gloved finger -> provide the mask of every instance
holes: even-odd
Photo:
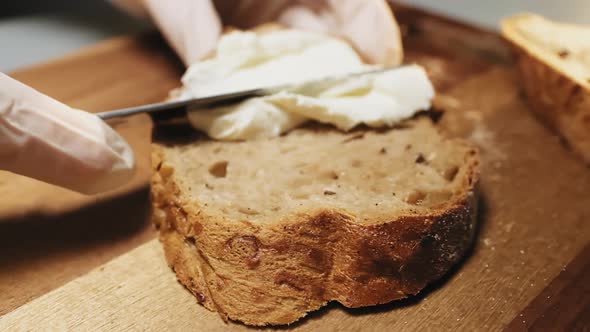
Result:
[[[374,63],[388,65],[398,65],[402,62],[403,52],[399,28],[391,10],[384,0],[255,0],[245,0],[239,1],[219,0],[215,2],[222,20],[226,24],[247,29],[266,22],[277,21],[285,26],[335,35],[343,37],[349,41],[368,63]]]
[[[144,0],[145,6],[158,27],[169,43],[186,65],[188,65],[202,58],[213,51],[222,32],[222,26],[213,3],[209,0]]]
[[[348,39],[367,62],[388,65],[396,65],[401,63],[403,55],[400,31],[391,10],[384,0],[217,0],[213,5],[212,0],[117,0],[124,7],[138,8],[138,2],[145,6],[168,41],[187,66],[208,55],[214,48],[222,32],[222,23],[240,28],[250,28],[263,23],[275,21],[290,27],[337,35]]]
[[[114,130],[96,116],[89,113],[73,109],[5,75],[0,72],[0,168],[9,171],[84,193],[91,194],[113,189],[129,180],[134,172],[134,157],[131,148]]]
[[[364,57],[367,62],[388,65],[397,65],[401,63],[403,55],[400,30],[391,10],[385,1],[381,0],[326,0],[322,1],[302,1],[298,4],[287,9],[279,16],[278,21],[288,26],[298,28],[334,34],[344,37],[349,40],[359,53]],[[320,10],[317,9],[321,2],[323,6]]]

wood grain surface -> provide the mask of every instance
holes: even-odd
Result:
[[[523,331],[527,330],[536,331],[590,331],[590,244],[586,246],[573,261],[561,270],[560,274],[509,324],[506,330],[511,331]]]
[[[147,116],[138,116],[111,123],[127,140],[134,149],[138,163],[137,173],[130,183],[119,190],[102,195],[86,196],[31,179],[0,171],[0,291],[0,315],[5,313],[83,274],[155,236],[147,218],[149,212],[150,140],[152,123]],[[97,111],[158,101],[166,97],[169,90],[179,84],[178,79],[183,70],[159,36],[151,36],[126,37],[110,40],[68,57],[10,74],[13,77],[71,106],[90,111]]]
[[[590,260],[590,170],[576,159],[558,138],[536,120],[521,97],[518,80],[501,41],[493,34],[406,8],[398,8],[397,16],[403,26],[408,61],[421,63],[426,67],[439,92],[434,106],[445,112],[439,125],[449,135],[467,138],[479,146],[483,160],[479,228],[473,248],[464,261],[445,277],[415,297],[385,305],[359,309],[347,309],[335,303],[284,329],[341,331],[430,330],[581,330],[588,328],[588,283]],[[40,218],[29,212],[26,222],[13,216],[10,224],[0,224],[0,301],[0,330],[20,331],[37,330],[248,330],[244,325],[223,322],[217,314],[207,311],[175,281],[173,272],[166,266],[161,247],[148,224],[149,204],[145,183],[97,203],[56,204],[51,201],[58,192],[44,196],[44,201],[28,207],[28,211],[57,211],[49,206],[57,206],[67,214]],[[126,38],[106,43],[61,61],[19,73],[15,76],[45,92],[77,107],[95,111],[161,99],[178,82],[179,66],[158,40],[150,38]],[[140,117],[117,127],[126,135],[139,135],[138,146],[149,146],[149,119]],[[94,75],[101,77],[82,89],[71,84],[73,77],[82,80]],[[56,197],[68,202],[76,198]],[[19,182],[11,178],[6,186]]]

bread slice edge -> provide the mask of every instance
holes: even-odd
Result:
[[[461,259],[471,244],[475,229],[477,210],[477,184],[479,176],[479,158],[475,154],[469,162],[467,187],[463,193],[454,198],[447,208],[423,215],[400,216],[382,224],[364,225],[353,223],[347,213],[329,208],[312,211],[275,225],[256,225],[246,222],[228,224],[216,216],[206,216],[195,203],[184,197],[174,180],[174,170],[162,165],[164,154],[162,146],[155,145],[153,152],[154,173],[152,181],[152,191],[155,210],[154,221],[159,230],[168,263],[175,272],[179,281],[208,309],[219,312],[225,319],[237,320],[249,325],[280,325],[292,323],[331,301],[337,301],[350,308],[381,304],[416,294],[429,283],[439,278]],[[243,255],[235,257],[229,269],[222,271],[214,268],[211,260],[227,257],[229,250],[237,247]],[[257,269],[260,259],[288,261],[292,269],[278,271]]]
[[[520,75],[522,79],[522,85],[531,109],[551,128],[559,133],[571,148],[586,164],[590,164],[590,77],[586,78],[577,77],[560,68],[559,61],[549,50],[544,50],[534,43],[526,40],[518,31],[517,26],[537,16],[530,14],[520,14],[503,20],[501,24],[502,35],[512,48]]]

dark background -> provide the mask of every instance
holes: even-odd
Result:
[[[48,0],[44,1],[36,0],[2,0],[2,3],[0,11],[0,17],[42,13],[85,13],[98,15],[104,13],[113,14],[113,7],[109,1],[99,0]]]

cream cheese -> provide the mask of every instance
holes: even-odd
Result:
[[[188,119],[194,127],[207,133],[210,137],[221,140],[243,140],[277,136],[309,120],[313,120],[333,125],[342,130],[348,130],[360,124],[376,127],[391,126],[423,109],[429,108],[431,100],[434,96],[434,90],[425,72],[421,67],[414,65],[374,75],[346,79],[330,87],[317,91],[283,92],[274,95],[250,99],[240,103],[211,110],[189,112]],[[296,30],[280,30],[258,35],[251,32],[233,32],[221,38],[215,57],[192,65],[183,77],[183,87],[179,98],[200,97],[246,89],[307,81],[311,79],[366,70],[372,67],[365,65],[353,49],[344,41],[328,36]]]

